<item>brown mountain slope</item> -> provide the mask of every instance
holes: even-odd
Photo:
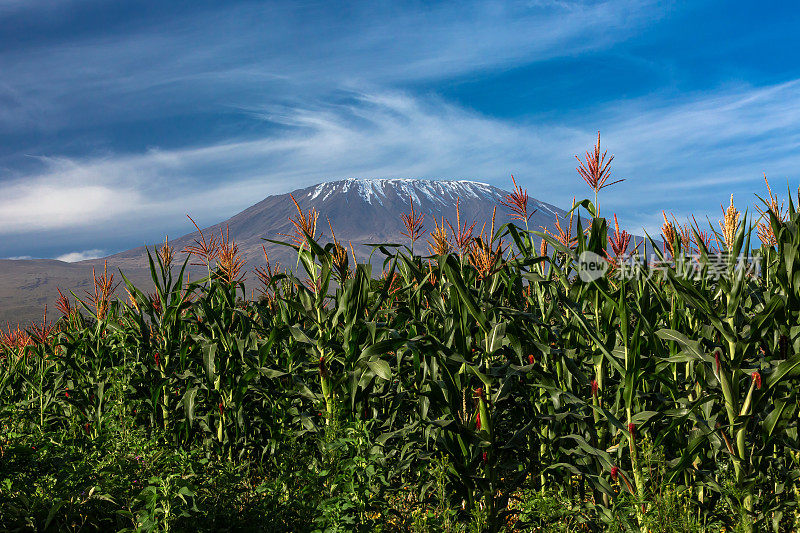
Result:
[[[357,254],[364,259],[372,248],[364,244],[388,242],[407,244],[407,239],[400,234],[403,229],[400,214],[409,211],[411,197],[417,212],[425,215],[424,225],[426,232],[434,228],[434,220],[448,219],[455,225],[456,216],[455,207],[458,198],[462,223],[476,221],[476,233],[486,223],[490,223],[493,208],[497,206],[497,225],[510,221],[509,210],[498,204],[507,191],[478,182],[386,179],[382,180],[362,180],[351,179],[325,183],[291,192],[304,212],[313,207],[320,213],[318,232],[323,234],[322,241],[327,241],[330,234],[329,219],[339,240],[352,242]],[[0,260],[0,324],[23,322],[40,319],[45,304],[52,304],[57,297],[56,286],[82,295],[90,287],[91,267],[102,268],[104,260],[108,260],[109,271],[117,273],[120,268],[134,283],[147,289],[151,286],[145,248],[139,247],[101,259],[69,264],[53,260]],[[289,219],[297,214],[289,193],[268,197],[229,219],[204,230],[205,235],[216,234],[227,228],[247,262],[247,268],[263,265],[262,244],[266,247],[269,257],[293,268],[297,259],[291,249],[263,240],[268,239],[285,240],[280,234],[292,231]],[[537,210],[530,222],[531,229],[547,226],[552,229],[558,216],[565,216],[564,210],[530,198],[529,211]],[[170,241],[176,251],[192,244],[199,235],[196,231]],[[192,267],[192,277],[200,277],[204,269]],[[428,247],[422,242],[418,241],[417,246]],[[254,285],[251,278],[247,291]]]

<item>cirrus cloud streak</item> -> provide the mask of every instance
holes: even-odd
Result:
[[[139,224],[145,229],[158,220],[163,232],[180,233],[186,226],[184,215],[188,212],[209,224],[223,219],[267,196],[327,180],[349,177],[415,177],[483,180],[505,187],[512,171],[538,199],[566,206],[573,195],[586,194],[574,172],[573,155],[592,145],[595,126],[603,130],[603,144],[616,154],[615,173],[628,180],[601,195],[601,206],[621,213],[625,225],[655,231],[662,208],[679,216],[715,214],[720,188],[738,195],[747,204],[760,189],[763,171],[778,181],[793,175],[800,162],[800,81],[765,87],[745,87],[678,102],[621,102],[590,126],[494,119],[432,97],[422,98],[402,93],[353,94],[347,103],[309,107],[266,106],[245,111],[276,127],[273,135],[174,150],[152,150],[138,154],[81,159],[42,159],[43,171],[9,183],[0,183],[0,234],[34,233],[38,231],[102,226],[103,231],[113,231],[116,226]]]

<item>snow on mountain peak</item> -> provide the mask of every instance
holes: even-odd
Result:
[[[456,198],[470,198],[483,199],[495,201],[502,197],[502,191],[488,184],[479,182],[462,180],[432,180],[407,178],[403,179],[359,179],[352,178],[344,180],[322,183],[314,188],[310,193],[309,200],[319,198],[324,201],[335,193],[345,193],[352,192],[357,194],[366,202],[370,204],[376,202],[382,205],[387,194],[391,192],[403,199],[411,198],[415,203],[419,204],[424,200],[443,205],[452,205]]]

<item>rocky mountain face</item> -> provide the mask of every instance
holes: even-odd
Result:
[[[340,181],[328,182],[280,195],[270,196],[233,217],[202,231],[207,235],[228,231],[251,266],[260,265],[263,261],[262,244],[266,247],[268,254],[285,264],[295,258],[291,249],[267,242],[263,239],[286,240],[285,234],[291,234],[293,227],[288,218],[298,215],[292,196],[304,213],[313,208],[319,213],[317,229],[321,242],[330,242],[331,227],[338,240],[352,243],[357,255],[367,256],[371,250],[368,243],[387,243],[408,244],[408,239],[400,234],[404,229],[400,214],[409,212],[413,201],[415,212],[424,215],[424,230],[429,231],[435,228],[434,219],[441,224],[443,218],[455,226],[457,199],[462,223],[476,221],[475,231],[479,233],[484,223],[490,224],[494,206],[498,208],[496,217],[498,226],[510,220],[510,210],[500,204],[507,191],[483,183],[468,181],[436,181],[417,179],[349,179]],[[529,223],[532,229],[544,226],[552,228],[557,217],[563,217],[566,212],[554,206],[530,198],[528,211],[536,211]],[[146,264],[145,248],[141,247],[110,256],[108,259],[116,264],[134,267]],[[200,236],[196,231],[172,241],[173,246],[180,250],[193,243]]]
[[[437,181],[418,179],[349,179],[324,183],[285,194],[270,196],[227,220],[203,230],[206,236],[229,232],[247,263],[247,270],[264,264],[263,245],[271,259],[293,268],[297,260],[293,250],[263,239],[288,240],[283,234],[291,233],[293,228],[288,218],[298,215],[292,196],[304,212],[314,208],[319,212],[317,229],[321,242],[330,242],[331,226],[338,240],[351,243],[358,256],[365,259],[372,250],[369,243],[387,243],[408,244],[408,239],[400,234],[404,229],[400,214],[409,212],[413,201],[415,212],[423,215],[425,232],[435,229],[435,221],[449,220],[455,228],[457,199],[462,224],[475,222],[475,232],[479,233],[484,224],[490,225],[493,209],[497,207],[496,222],[498,226],[510,220],[510,210],[499,203],[508,192],[483,183],[471,181]],[[102,268],[104,260],[108,260],[109,270],[115,272],[120,268],[134,283],[148,285],[147,259],[145,247],[139,247],[104,258],[70,264],[51,260],[14,261],[0,260],[0,322],[23,322],[40,318],[45,304],[54,302],[57,296],[56,287],[74,291],[81,296],[88,286],[92,268]],[[529,223],[531,229],[542,227],[554,228],[557,217],[565,217],[565,211],[549,204],[530,198],[528,208],[533,214]],[[192,244],[200,235],[196,231],[170,241],[173,248],[179,251]],[[417,242],[417,250],[427,252],[426,235]],[[202,269],[194,268],[194,275],[201,275]],[[182,261],[185,255],[178,254],[178,260]]]

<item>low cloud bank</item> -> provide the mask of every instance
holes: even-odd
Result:
[[[86,260],[99,258],[106,255],[104,250],[98,249],[87,250],[72,252],[61,255],[55,258],[57,260],[71,263]]]

